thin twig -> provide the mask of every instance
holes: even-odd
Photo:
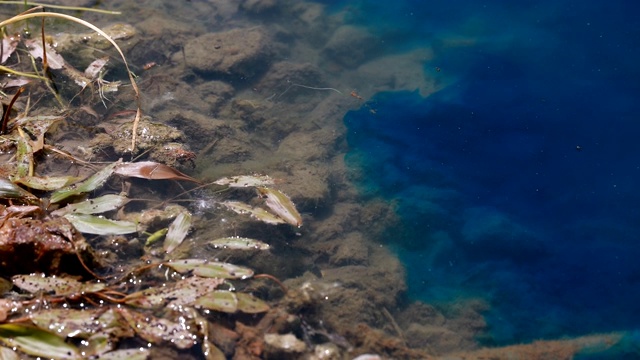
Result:
[[[332,91],[336,92],[341,95],[345,95],[343,93],[338,90],[334,88],[328,87],[315,87],[298,84],[293,83],[283,92],[278,96],[277,95],[276,100],[278,99],[287,92],[290,88],[295,87],[300,87],[313,90],[328,91]]]
[[[406,344],[406,341],[404,337],[403,333],[401,329],[389,311],[383,305],[382,310],[382,312],[389,321],[396,332],[399,338]]]

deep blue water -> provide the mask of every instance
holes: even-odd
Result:
[[[369,27],[387,42],[391,53],[432,46],[436,57],[424,65],[426,75],[436,77],[447,86],[425,98],[413,92],[378,93],[368,104],[377,111],[373,115],[366,106],[345,116],[350,149],[346,161],[369,175],[359,182],[364,196],[385,198],[395,203],[403,225],[390,230],[386,242],[397,249],[408,270],[409,296],[429,302],[444,302],[466,297],[482,297],[491,305],[486,317],[491,330],[485,341],[498,344],[614,330],[640,330],[640,36],[640,3],[601,1],[481,1],[469,0],[380,2],[368,1],[331,2],[334,9],[348,9],[348,20]]]

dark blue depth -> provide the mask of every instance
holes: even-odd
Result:
[[[405,39],[393,47],[396,51],[423,46],[433,46],[437,57],[424,68],[441,67],[439,75],[451,85],[425,99],[413,92],[381,93],[369,102],[376,115],[365,108],[346,115],[350,150],[346,160],[365,174],[360,183],[364,196],[379,196],[395,202],[403,225],[389,231],[388,243],[397,247],[407,267],[410,296],[430,302],[454,300],[459,297],[482,297],[490,303],[488,317],[491,333],[485,341],[500,344],[569,335],[640,328],[640,65],[640,27],[636,9],[608,2],[526,1],[508,6],[496,1],[482,2],[456,0],[443,5],[404,1],[385,9],[380,2],[362,1],[352,13],[352,21],[374,27],[390,39]],[[462,32],[476,39],[470,47],[447,47],[442,39],[450,32]]]

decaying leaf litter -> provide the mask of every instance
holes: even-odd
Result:
[[[221,2],[191,2],[170,18],[157,10],[169,5],[159,1],[139,9],[137,4],[114,2],[109,5],[144,16],[134,26],[105,20],[103,14],[82,13],[82,17],[96,22],[119,43],[133,71],[127,71],[110,43],[91,31],[64,31],[65,24],[51,32],[52,44],[9,36],[7,50],[16,47],[1,63],[14,73],[4,84],[7,106],[16,87],[26,86],[9,113],[9,130],[2,139],[3,234],[17,234],[13,244],[43,233],[54,250],[25,273],[3,274],[8,280],[0,308],[5,320],[0,334],[7,346],[29,354],[73,359],[101,353],[101,358],[144,358],[158,356],[208,358],[290,358],[337,359],[369,354],[370,358],[427,358],[461,349],[474,350],[474,337],[482,328],[481,305],[470,304],[460,317],[444,318],[435,308],[422,304],[400,307],[404,283],[402,268],[389,252],[364,240],[394,219],[389,207],[374,201],[365,207],[355,204],[355,193],[344,179],[346,173],[341,162],[341,113],[365,100],[356,91],[323,91],[337,86],[320,67],[296,60],[296,54],[283,49],[295,38],[304,54],[305,42],[322,43],[311,31],[331,33],[340,23],[328,20],[314,2],[300,2],[289,8],[280,2],[260,1]],[[267,22],[256,27],[251,18],[275,10],[293,26],[288,31]],[[42,58],[30,59],[53,48],[57,50],[50,63],[51,78],[43,78]],[[29,259],[44,251],[42,243],[27,242],[20,248]],[[434,340],[419,331],[426,324],[453,338]],[[204,39],[219,40],[219,52],[197,53]],[[31,36],[37,39],[41,15],[32,15]],[[337,54],[333,43],[334,66],[353,66]],[[139,82],[142,115],[136,104],[137,90],[126,80]],[[214,13],[219,22],[211,34],[206,24]],[[287,279],[288,292],[284,295],[276,278]],[[615,340],[614,336],[590,339],[590,344]],[[26,128],[37,120],[43,120],[36,128]],[[25,265],[16,261],[12,270]],[[445,347],[455,341],[459,348]]]
[[[6,163],[2,172],[0,195],[3,220],[1,258],[0,269],[3,277],[9,277],[13,286],[5,286],[1,307],[0,342],[6,346],[2,352],[15,351],[33,356],[70,359],[90,357],[113,358],[148,357],[149,349],[117,349],[121,340],[128,338],[185,349],[201,346],[201,354],[208,358],[221,353],[203,331],[204,315],[210,312],[260,314],[270,310],[269,304],[250,294],[242,292],[231,280],[248,280],[254,276],[253,269],[213,259],[186,259],[172,256],[189,235],[194,220],[188,209],[156,198],[132,198],[129,190],[147,185],[132,182],[130,178],[203,183],[165,164],[154,161],[116,160],[96,162],[65,150],[63,141],[51,141],[56,135],[55,123],[76,121],[69,114],[75,106],[58,91],[54,76],[65,76],[81,88],[72,100],[89,107],[94,94],[81,98],[88,85],[105,106],[104,79],[97,77],[107,63],[103,58],[92,61],[83,76],[42,38],[18,39],[15,34],[3,63],[7,63],[15,51],[16,63],[3,66],[21,81],[5,84],[4,91],[20,88],[5,107],[2,140]],[[140,152],[161,146],[162,136],[149,129],[166,128],[147,121],[139,128],[140,110],[139,106],[129,128],[130,146],[118,155],[132,157]],[[118,241],[139,242],[146,236],[164,237],[160,252],[151,241],[142,247],[143,257],[115,259],[101,256],[110,249],[99,244]],[[236,178],[222,178],[209,184],[221,190],[235,188],[241,180],[243,191],[270,183],[267,176],[243,175]],[[282,224],[296,218],[295,226],[302,226],[301,217],[288,197],[280,192],[280,198],[267,204]],[[267,244],[258,240],[243,238],[244,247],[240,246],[238,236],[215,239],[215,246],[244,251],[269,248]],[[73,19],[68,15],[52,13],[35,13],[36,9],[1,23],[6,31],[17,31],[11,25],[27,26],[24,20],[32,17]],[[130,74],[130,83],[135,91],[133,105],[139,96],[134,78]],[[53,170],[61,166],[48,160],[57,155],[56,162],[66,163],[65,170]],[[143,211],[130,211],[127,207],[131,202]],[[14,101],[28,88],[24,102]],[[124,61],[127,72],[131,74],[121,49],[116,46]],[[138,130],[143,146],[136,150]],[[22,61],[30,61],[33,68],[24,67]],[[154,211],[154,216],[145,218],[145,212]],[[105,32],[100,34],[115,45]],[[77,267],[70,267],[66,262],[76,262]],[[17,59],[20,51],[25,51],[21,60]],[[61,175],[73,171],[73,176]],[[175,201],[182,195],[176,192]],[[33,264],[26,260],[37,259]]]

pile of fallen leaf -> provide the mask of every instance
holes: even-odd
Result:
[[[265,302],[247,292],[237,290],[235,282],[245,282],[255,277],[276,279],[264,274],[257,275],[248,267],[203,258],[184,258],[178,250],[189,237],[195,216],[176,200],[194,190],[210,187],[246,198],[248,194],[255,194],[251,203],[235,200],[218,201],[219,207],[271,225],[302,226],[302,218],[288,196],[275,188],[273,179],[263,175],[227,177],[205,184],[161,162],[101,158],[102,162],[92,162],[96,149],[55,140],[65,137],[65,128],[78,119],[71,115],[80,108],[93,117],[100,116],[90,108],[95,104],[109,105],[106,94],[118,92],[121,80],[106,80],[108,58],[92,59],[84,72],[77,71],[56,49],[78,55],[73,46],[88,39],[110,43],[123,55],[113,40],[132,36],[132,28],[121,24],[101,31],[97,33],[62,36],[52,40],[45,36],[29,38],[17,33],[3,37],[0,69],[12,76],[1,83],[3,92],[15,92],[5,98],[0,140],[0,288],[0,358],[15,359],[25,355],[61,359],[96,357],[103,359],[143,359],[162,347],[183,350],[198,348],[206,359],[223,359],[234,352],[225,340],[211,340],[209,327],[215,325],[216,314],[272,314],[268,318],[288,318],[286,312],[275,311]],[[156,139],[149,129],[166,127],[156,126],[147,119],[139,128],[140,106],[128,126],[128,157],[143,156],[161,145],[151,141],[136,149],[136,138]],[[153,181],[191,183],[192,189],[174,193],[170,199],[132,198],[131,191],[152,186]],[[269,245],[259,240],[233,236],[208,241],[209,246],[237,251],[269,251]],[[117,244],[143,242],[142,255],[121,257],[104,244]],[[177,159],[191,160],[193,155],[179,145],[171,148]],[[21,19],[49,16],[70,19],[68,15],[30,12],[20,15]],[[66,77],[77,89],[60,89],[60,77]],[[124,59],[135,93],[131,102],[138,99],[137,87]],[[261,339],[266,327],[258,332]],[[253,354],[263,349],[253,348]]]

